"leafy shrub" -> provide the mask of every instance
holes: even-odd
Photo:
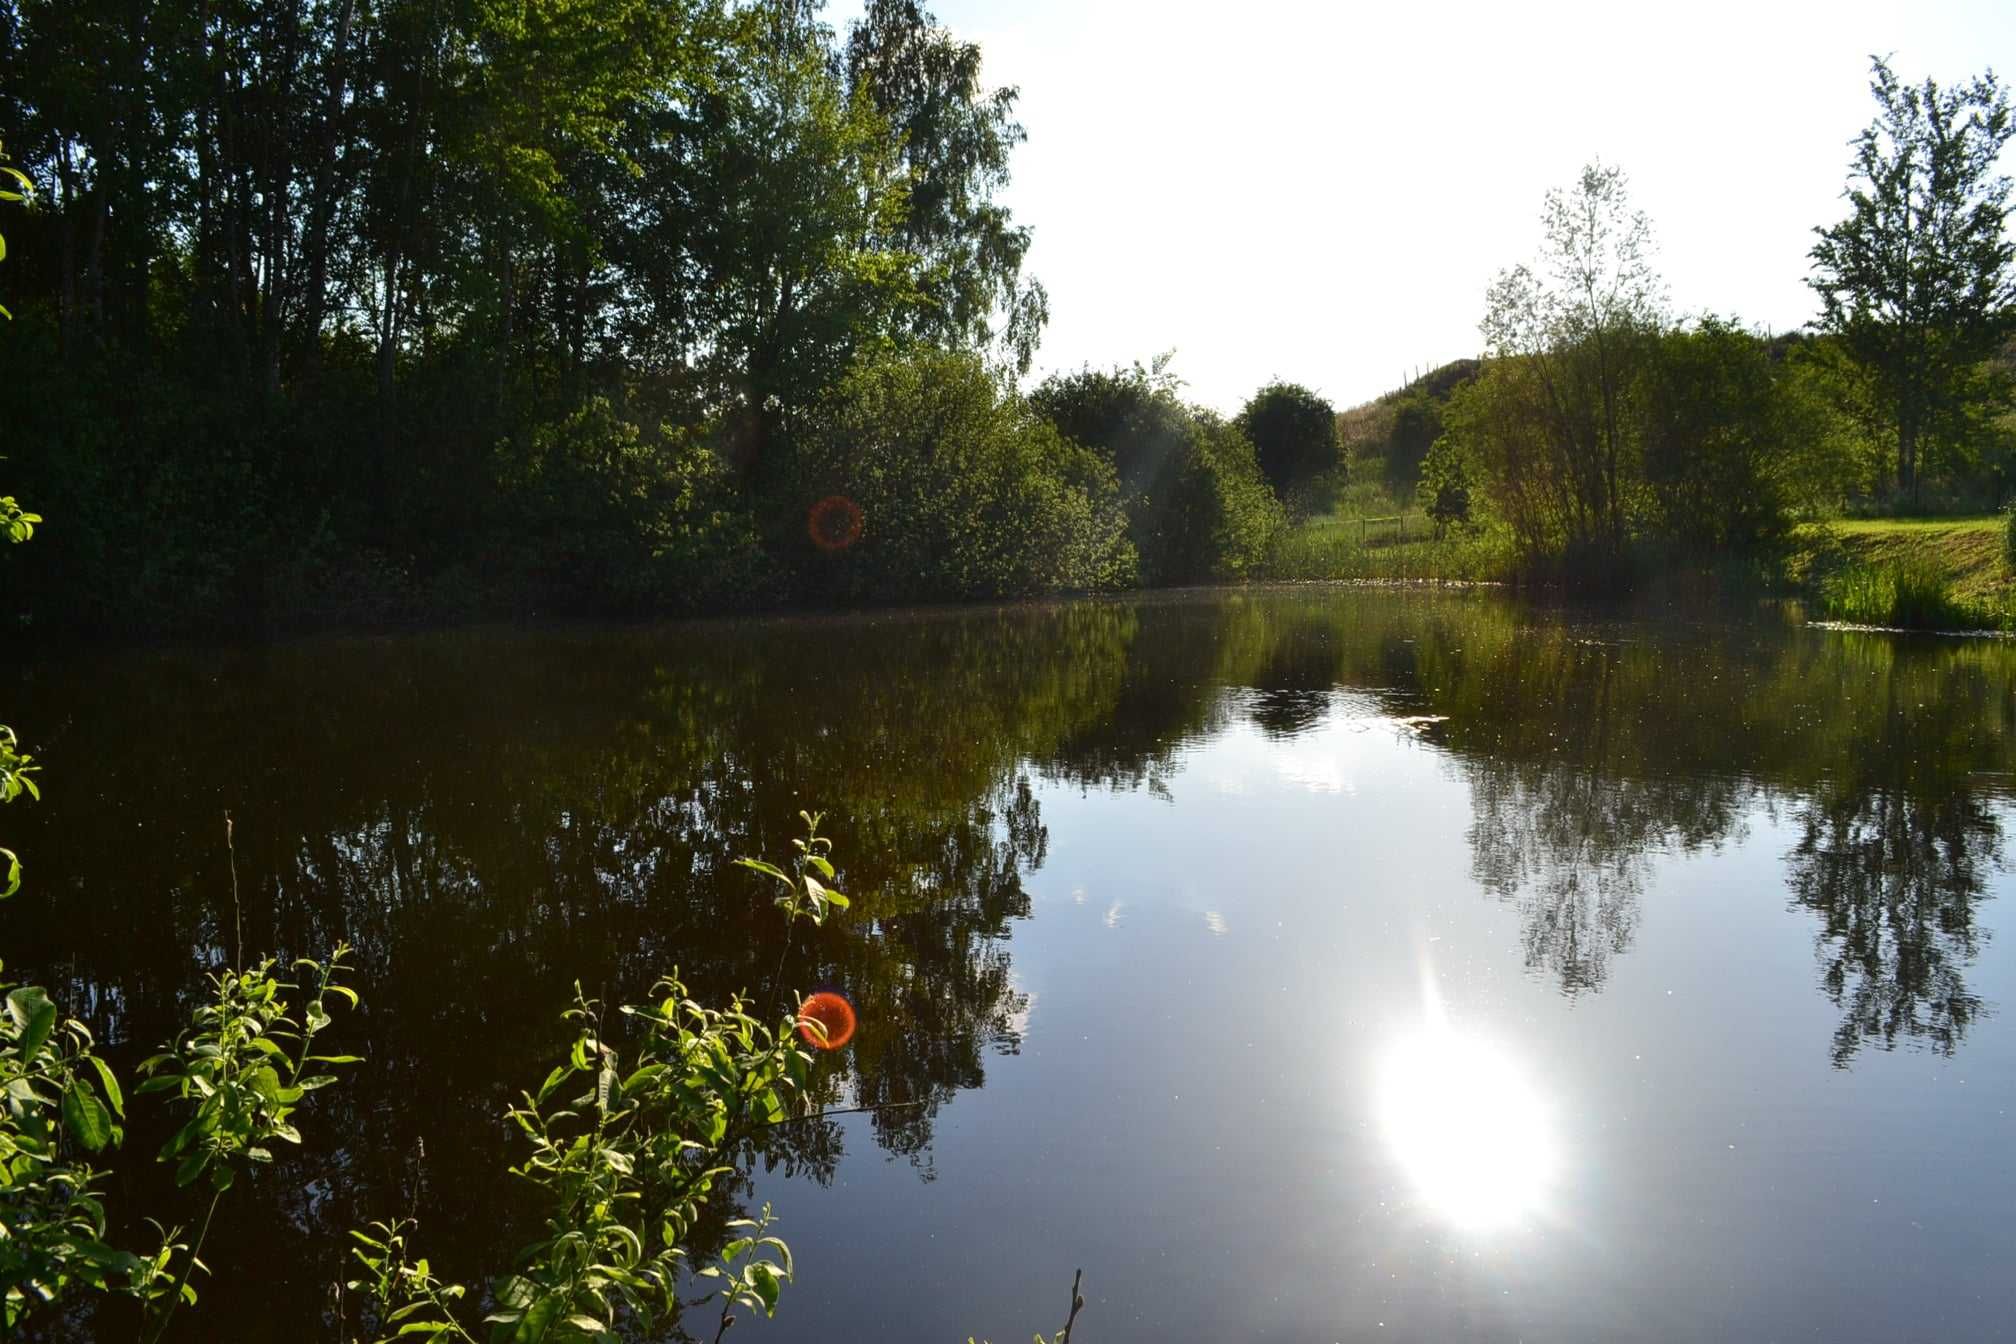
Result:
[[[0,1082],[10,1100],[0,1115],[0,1228],[0,1332],[12,1336],[24,1319],[76,1292],[132,1297],[143,1305],[146,1339],[159,1340],[179,1305],[197,1300],[191,1280],[221,1196],[255,1165],[271,1164],[276,1143],[302,1142],[290,1118],[305,1095],[336,1080],[322,1069],[356,1062],[355,1057],[311,1055],[312,1039],[332,1021],[324,1003],[334,995],[354,1004],[357,995],[337,980],[346,948],[339,946],[327,964],[300,962],[316,979],[301,1021],[294,1020],[281,994],[298,988],[272,975],[273,962],[212,977],[212,1000],[199,1004],[182,1039],[141,1067],[151,1075],[138,1092],[175,1092],[184,1121],[158,1159],[175,1166],[178,1186],[203,1182],[212,1198],[192,1244],[182,1242],[182,1228],[162,1229],[159,1249],[142,1256],[108,1243],[103,1191],[107,1176],[90,1162],[123,1144],[126,1106],[122,1087],[83,1023],[63,1017],[41,987],[7,985],[0,1025]]]
[[[649,432],[598,397],[561,421],[536,426],[522,440],[503,444],[499,463],[504,510],[503,571],[531,591],[597,609],[631,611],[703,608],[733,598],[760,596],[766,587],[764,563],[751,517],[733,499],[727,469],[694,432],[662,425]]]
[[[1068,438],[1098,453],[1118,475],[1129,531],[1147,581],[1162,584],[1244,577],[1258,568],[1285,523],[1285,512],[1261,472],[1251,441],[1236,427],[1206,411],[1184,405],[1176,395],[1177,381],[1158,365],[1053,376],[1036,389],[1030,399],[1037,411]]]
[[[1667,536],[1705,550],[1752,547],[1779,539],[1790,526],[1791,473],[1799,445],[1815,436],[1773,364],[1764,342],[1729,321],[1708,317],[1691,330],[1675,330],[1659,336],[1648,351],[1643,372],[1643,469],[1656,504],[1656,526]]]
[[[850,373],[796,437],[792,481],[778,503],[809,591],[826,596],[872,600],[1005,597],[1125,586],[1137,577],[1134,549],[1127,539],[1118,483],[1111,463],[1071,442],[1038,416],[974,355],[921,351],[864,362]],[[821,501],[844,512],[846,526],[830,537],[822,534]]]
[[[1429,455],[1442,433],[1442,401],[1424,387],[1412,389],[1400,395],[1394,405],[1392,425],[1386,444],[1386,469],[1389,482],[1396,489],[1402,490],[1419,483]]]
[[[2012,503],[2005,512],[2003,521],[2005,566],[2012,574],[2016,574],[2016,503]]]
[[[1251,444],[1239,430],[1208,412],[1196,411],[1193,434],[1172,482],[1148,513],[1159,529],[1154,544],[1159,567],[1166,579],[1175,582],[1248,577],[1257,569],[1285,524],[1285,511],[1259,470]]]
[[[1235,423],[1253,445],[1260,470],[1283,501],[1295,500],[1314,479],[1340,465],[1335,407],[1312,391],[1297,384],[1275,382],[1261,388],[1246,404]]]
[[[1473,484],[1471,464],[1458,442],[1445,437],[1437,439],[1422,462],[1421,478],[1417,487],[1417,500],[1433,524],[1437,540],[1443,539],[1451,527],[1468,527],[1472,522],[1472,502]]]

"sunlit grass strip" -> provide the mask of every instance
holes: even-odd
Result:
[[[1505,539],[1491,531],[1453,532],[1439,540],[1433,537],[1425,517],[1415,514],[1399,519],[1320,518],[1294,528],[1281,539],[1263,569],[1264,577],[1295,580],[1323,580],[1485,582],[1507,580],[1513,572],[1513,554]]]

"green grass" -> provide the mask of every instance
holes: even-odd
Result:
[[[1784,578],[1810,594],[1827,618],[1858,624],[1946,631],[2016,630],[2016,579],[2005,553],[2008,523],[2001,515],[1847,520],[1799,527],[1784,558]],[[1434,539],[1431,523],[1419,509],[1394,499],[1377,483],[1356,481],[1336,512],[1299,522],[1278,543],[1261,576],[1275,579],[1380,582],[1503,582],[1514,578],[1517,561],[1508,537],[1489,529]],[[1657,552],[1646,553],[1653,579],[1662,565]],[[1775,574],[1777,561],[1760,557],[1755,562]],[[1762,572],[1740,582],[1766,582]]]
[[[1507,579],[1512,569],[1510,548],[1502,538],[1490,532],[1454,533],[1438,541],[1427,518],[1415,508],[1399,512],[1368,515],[1339,514],[1310,519],[1294,527],[1278,544],[1266,567],[1266,577],[1297,580],[1484,582]]]
[[[1923,557],[1882,565],[1854,564],[1830,576],[1821,587],[1822,608],[1830,618],[1858,624],[1911,629],[1957,631],[2000,628],[2007,622],[2010,612],[1956,597],[1950,590],[1951,578],[1935,563]]]
[[[2005,520],[1997,515],[1964,517],[1856,519],[1807,526],[1796,532],[1787,575],[1817,594],[1822,611],[1834,619],[1876,625],[1945,630],[2016,629],[2016,582],[2004,551]]]

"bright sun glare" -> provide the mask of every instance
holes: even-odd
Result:
[[[1551,1126],[1542,1101],[1510,1057],[1490,1043],[1440,1023],[1397,1043],[1382,1062],[1378,1082],[1382,1124],[1402,1167],[1430,1208],[1454,1224],[1477,1231],[1499,1228],[1537,1212],[1554,1177],[1558,1159]]]

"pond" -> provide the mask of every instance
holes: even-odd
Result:
[[[347,1227],[413,1213],[437,1272],[478,1283],[535,1231],[501,1112],[557,1056],[572,990],[623,1003],[677,967],[701,997],[834,987],[858,1007],[858,1035],[825,1063],[845,1101],[882,1109],[782,1128],[738,1198],[772,1205],[800,1267],[774,1322],[744,1321],[736,1339],[1019,1340],[1061,1325],[1074,1269],[1086,1271],[1086,1341],[1990,1336],[2016,1318],[2016,946],[2007,833],[2016,822],[2016,647],[1812,629],[1766,614],[1689,619],[1530,608],[1493,594],[1314,589],[820,618],[309,641],[262,648],[65,655],[9,674],[8,715],[47,766],[44,801],[5,814],[30,884],[3,912],[8,972],[46,984],[129,1064],[158,1045],[235,936],[222,815],[232,813],[244,942],[291,958],[353,943],[364,1006],[334,1039],[368,1059],[304,1113],[305,1146],[226,1201],[182,1339],[334,1340]],[[800,808],[823,809],[852,911],[786,947],[766,894],[736,856],[787,856]],[[162,1129],[141,1119],[109,1189],[115,1207],[192,1218],[148,1159]],[[87,1339],[116,1320],[85,1314],[57,1334]]]

